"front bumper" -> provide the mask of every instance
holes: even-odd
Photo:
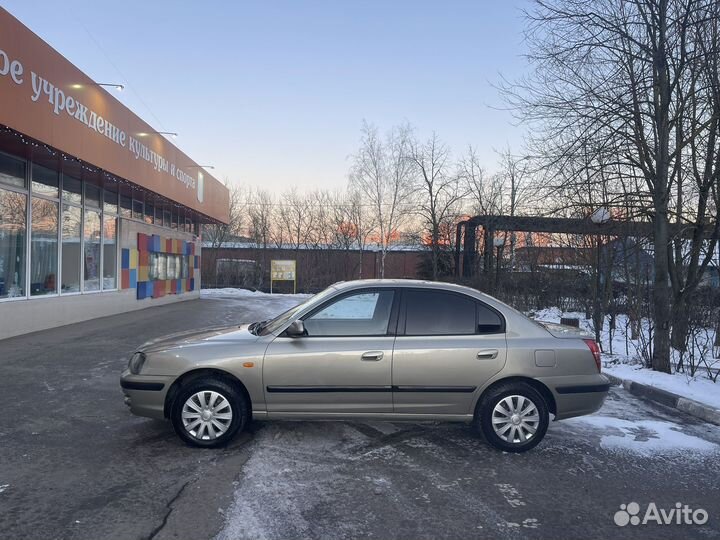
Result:
[[[125,398],[125,403],[135,415],[159,419],[165,419],[164,409],[165,399],[168,391],[174,379],[173,377],[138,375],[131,374],[128,369],[121,374],[120,384]]]

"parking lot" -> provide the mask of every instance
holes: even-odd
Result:
[[[281,296],[254,301],[218,296],[101,319],[0,341],[0,385],[5,411],[0,427],[0,529],[4,538],[222,538],[469,538],[556,538],[561,537],[720,538],[720,429],[662,406],[639,400],[620,389],[613,389],[605,407],[594,416],[551,424],[546,440],[535,450],[519,456],[491,450],[468,425],[362,422],[255,422],[228,447],[221,450],[192,449],[181,443],[168,423],[132,417],[124,405],[117,378],[134,348],[146,340],[177,331],[263,319],[295,301]],[[622,505],[634,502],[672,510],[677,502],[705,510],[710,517],[706,525],[616,525],[612,518]]]

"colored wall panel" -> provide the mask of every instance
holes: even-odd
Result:
[[[138,265],[138,255],[139,253],[137,249],[132,249],[131,247],[130,252],[130,269],[136,269]]]
[[[146,286],[147,282],[140,282],[139,284],[138,282],[137,293],[137,299],[139,300],[143,299],[147,297],[147,291]]]

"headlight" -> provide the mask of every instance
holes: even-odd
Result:
[[[128,364],[128,368],[131,373],[136,375],[140,373],[146,358],[143,352],[135,352],[130,359]]]

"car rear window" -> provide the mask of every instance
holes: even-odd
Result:
[[[487,334],[502,333],[504,330],[504,325],[503,320],[498,313],[487,306],[478,302],[477,305],[477,312],[478,332],[481,334]]]
[[[410,290],[405,293],[406,317],[406,335],[464,335],[476,333],[476,304],[473,299],[457,294],[440,291],[430,291]]]

